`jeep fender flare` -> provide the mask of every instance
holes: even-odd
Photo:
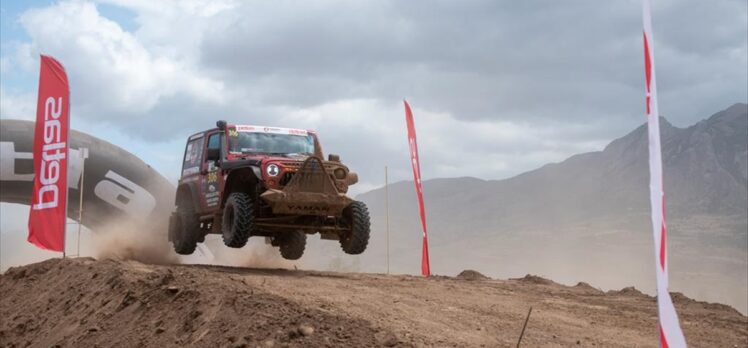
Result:
[[[254,200],[257,196],[257,187],[261,180],[261,170],[259,164],[257,166],[253,164],[231,169],[225,181],[220,206],[223,208],[228,197],[232,192],[243,192],[248,194]]]

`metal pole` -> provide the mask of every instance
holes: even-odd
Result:
[[[532,305],[529,309],[527,316],[525,321],[520,335],[517,343],[516,347],[519,348],[523,337],[532,311]]]
[[[65,182],[66,199],[65,203],[64,216],[63,242],[63,248],[62,252],[63,254],[62,258],[65,259],[66,257],[67,235],[68,225],[67,221],[68,217],[69,203],[69,183]],[[68,117],[66,135],[67,139],[66,146],[66,171],[69,175],[70,155],[70,143],[69,132],[70,128],[69,115],[69,105],[68,108]]]
[[[78,220],[77,243],[77,256],[80,257],[80,240],[82,221],[83,197],[84,180],[85,170],[85,159],[88,157],[87,148],[80,148],[79,153],[82,159],[81,170],[81,178],[79,188],[79,209]]]
[[[389,249],[390,251],[389,244],[389,205],[388,182],[388,168],[389,167],[385,166],[385,200],[386,222],[386,247],[387,251],[386,255],[387,255],[386,259],[387,265],[387,274],[391,273],[390,272],[390,260]]]

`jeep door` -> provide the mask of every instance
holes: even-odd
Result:
[[[219,209],[221,200],[221,193],[223,189],[224,181],[219,165],[218,161],[208,160],[208,153],[210,149],[218,149],[220,153],[220,158],[223,159],[226,153],[224,142],[224,136],[223,132],[217,131],[208,134],[207,141],[207,145],[205,149],[204,160],[202,165],[200,185],[202,204],[206,213],[213,213]]]
[[[201,174],[205,144],[205,133],[198,133],[191,136],[186,144],[182,170],[179,185],[187,185],[191,194],[195,195],[192,199],[197,213],[202,213],[204,207],[202,203],[202,195],[200,191]]]
[[[190,137],[186,146],[181,177],[181,181],[185,182],[189,182],[195,179],[197,175],[199,175],[201,168],[204,149],[204,134],[199,133]]]

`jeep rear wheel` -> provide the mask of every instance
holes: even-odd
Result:
[[[177,208],[177,212],[173,214],[170,220],[169,232],[172,239],[174,249],[176,253],[183,255],[191,255],[195,250],[201,233],[198,216],[194,213],[194,209],[191,202],[180,202]]]
[[[343,211],[343,218],[351,229],[341,236],[340,239],[341,248],[348,254],[360,254],[364,252],[367,246],[370,234],[370,219],[368,209],[363,202],[355,201]]]
[[[239,192],[235,192],[230,194],[225,204],[222,219],[222,233],[224,244],[229,247],[236,248],[240,248],[246,245],[248,239],[255,228],[254,221],[254,206],[249,195]]]
[[[284,259],[292,260],[296,260],[302,257],[306,243],[306,234],[302,231],[299,230],[295,231],[291,231],[280,234],[277,236],[280,252]]]

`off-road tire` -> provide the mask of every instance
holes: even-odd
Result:
[[[255,227],[254,205],[249,195],[241,192],[234,192],[229,195],[225,204],[222,219],[222,235],[224,244],[229,247],[238,248],[245,246]]]
[[[194,213],[194,208],[191,202],[187,201],[188,202],[180,202],[174,217],[171,222],[175,225],[169,227],[174,229],[172,233],[173,239],[173,246],[176,253],[183,255],[191,255],[195,250],[202,233],[198,216]]]
[[[304,252],[306,243],[306,234],[302,231],[291,231],[280,234],[277,238],[278,238],[279,247],[281,255],[284,259],[295,260],[301,258]]]
[[[368,209],[363,202],[355,201],[343,210],[343,217],[350,227],[350,231],[341,235],[340,240],[341,247],[345,253],[354,255],[363,253],[367,246],[370,235],[370,219]]]

